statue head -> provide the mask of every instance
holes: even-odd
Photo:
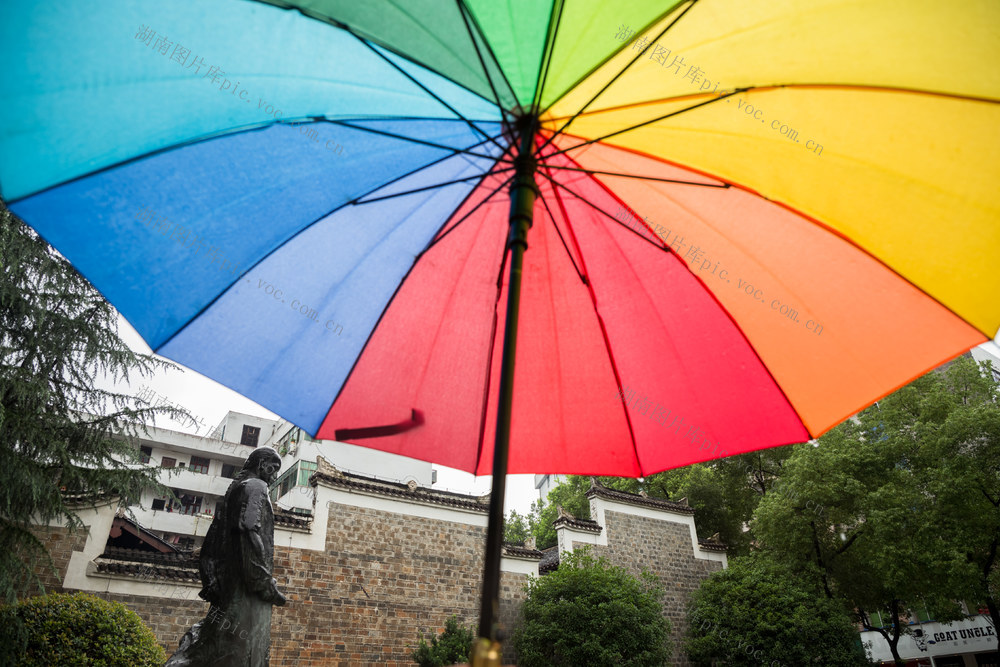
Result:
[[[246,460],[237,478],[238,479],[244,479],[251,475],[258,477],[269,485],[274,481],[281,466],[281,459],[276,451],[268,447],[263,447],[253,451]]]

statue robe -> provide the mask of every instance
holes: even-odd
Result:
[[[207,533],[200,555],[200,570],[203,589],[198,595],[212,604],[206,618],[192,627],[181,640],[179,650],[166,662],[166,667],[267,667],[269,660],[271,610],[275,588],[272,577],[274,519],[266,482],[254,476],[231,483],[224,500]]]

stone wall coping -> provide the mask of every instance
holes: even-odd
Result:
[[[580,519],[564,517],[560,517],[553,522],[553,527],[557,528],[564,526],[578,530],[600,533],[604,528],[595,521],[588,519]]]
[[[274,517],[275,529],[287,530],[299,532],[310,533],[311,531],[312,518],[280,510],[275,508],[273,514]]]
[[[157,552],[110,546],[106,546],[105,550],[99,557],[100,559],[141,563],[154,563],[162,566],[185,567],[198,568],[198,554],[192,551]]]
[[[695,510],[688,505],[615,490],[599,485],[593,485],[586,493],[588,500],[597,497],[604,498],[622,503],[645,507],[649,507],[680,514],[694,514]]]
[[[88,564],[87,576],[99,576],[132,580],[168,582],[172,584],[200,585],[200,574],[197,568],[169,567],[154,565],[133,561],[126,561],[102,558]]]
[[[516,558],[535,561],[540,560],[544,555],[542,551],[535,549],[531,549],[520,545],[508,544],[503,544],[503,557]]]
[[[408,503],[439,506],[481,514],[488,514],[489,503],[482,501],[480,497],[414,487],[405,484],[389,482],[338,471],[338,474],[329,474],[322,472],[316,472],[310,478],[311,483],[323,483],[324,485],[354,493],[384,497]]]
[[[698,542],[701,548],[715,551],[726,552],[728,547],[723,543],[710,540],[706,539],[699,539]]]

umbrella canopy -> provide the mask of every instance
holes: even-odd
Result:
[[[90,3],[68,0],[58,6],[8,2],[0,11],[3,103],[0,107],[0,194],[110,300],[155,350],[246,395],[312,433],[481,473],[491,471],[494,436],[510,427],[509,471],[642,475],[707,459],[806,440],[942,362],[995,335],[1000,324],[1000,206],[995,195],[1000,169],[1000,6],[992,0],[970,0],[957,7],[929,0],[628,2],[481,0],[355,3],[344,0]]]
[[[537,111],[538,197],[525,265],[509,470],[642,475],[708,458],[809,439],[937,364],[996,334],[1000,318],[1000,221],[997,201],[1000,79],[997,3],[969,1],[958,11],[935,2],[778,2],[752,8],[736,1],[602,3],[572,2],[351,3],[334,1],[265,4],[245,1],[141,3],[114,0],[104,3],[66,2],[57,13],[30,3],[8,3],[1,11],[7,101],[0,109],[0,186],[6,200],[105,294],[154,349],[244,394],[309,431],[480,473],[490,472],[506,291],[507,189],[517,142],[513,119]]]

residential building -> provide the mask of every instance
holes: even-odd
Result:
[[[534,485],[539,494],[540,500],[546,500],[550,491],[565,480],[566,475],[560,474],[536,474],[534,477]]]
[[[977,362],[988,361],[992,362],[992,366],[991,370],[994,381],[1000,384],[1000,344],[999,339],[982,344],[971,350],[971,355]]]
[[[148,427],[139,444],[144,462],[162,469],[161,482],[172,489],[181,501],[173,502],[166,496],[147,491],[141,497],[141,505],[129,508],[140,527],[177,548],[186,549],[199,547],[226,492],[247,457],[258,446],[271,446],[282,455],[282,468],[270,494],[276,507],[301,515],[312,516],[313,502],[308,482],[317,465],[317,457],[321,455],[345,471],[385,481],[405,483],[413,482],[422,487],[430,487],[436,479],[430,463],[334,441],[316,440],[286,420],[276,420],[230,411],[208,438],[157,427]]]

